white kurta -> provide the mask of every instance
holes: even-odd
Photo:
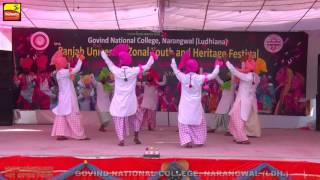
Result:
[[[78,97],[80,108],[81,111],[90,111],[91,109],[91,104],[93,100],[93,98],[95,94],[94,89],[91,84],[87,87],[86,86],[82,80],[79,80],[78,83],[79,96]]]
[[[142,108],[150,109],[151,110],[155,110],[157,109],[158,101],[158,93],[157,86],[144,84],[144,88],[143,99],[141,105]]]
[[[111,101],[110,100],[111,92],[106,92],[102,83],[98,81],[96,81],[93,77],[93,83],[96,88],[97,98],[96,106],[96,110],[100,111],[101,112],[109,112],[110,105]]]
[[[136,94],[136,87],[137,77],[139,73],[140,69],[139,67],[130,67],[124,66],[120,68],[114,65],[107,55],[103,50],[101,55],[107,65],[109,69],[113,74],[115,78],[115,88],[113,97],[111,103],[110,108],[110,112],[112,116],[119,117],[127,117],[133,115],[137,112],[137,106],[138,106]],[[147,64],[142,66],[144,72],[149,70],[154,62],[154,60],[151,55],[147,63]],[[127,81],[124,80],[127,78]]]
[[[71,114],[73,108],[76,112],[79,112],[79,108],[76,94],[73,82],[70,78],[70,74],[74,74],[80,71],[81,66],[83,61],[79,60],[78,60],[76,65],[75,68],[74,67],[70,73],[68,69],[62,69],[58,71],[57,72],[56,76],[58,84],[59,89],[58,104],[53,110],[53,113],[57,115],[63,116]]]
[[[192,125],[200,125],[202,120],[203,120],[204,111],[201,103],[202,91],[202,86],[205,80],[205,75],[200,75],[195,73],[191,73],[185,74],[178,70],[175,60],[176,59],[172,59],[171,66],[177,78],[181,83],[181,94],[178,111],[178,121],[183,124]],[[219,66],[216,66],[213,72],[212,73],[207,75],[208,80],[212,80],[213,79],[218,75],[219,71]],[[191,88],[189,87],[190,83],[190,81],[192,86]]]
[[[235,91],[236,87],[232,77],[231,81],[231,85],[230,89],[226,89],[222,91],[222,95],[216,110],[215,113],[218,114],[227,114],[229,111],[234,101],[235,95]],[[224,82],[218,77],[216,79],[219,84],[222,85]]]
[[[257,104],[256,91],[258,84],[259,86],[260,81],[260,77],[255,73],[254,74],[254,83],[255,83],[253,87],[255,92],[253,95],[254,102],[253,103],[253,109],[249,118],[247,122],[246,123],[246,132],[248,136],[253,136],[260,137],[261,135],[261,126],[260,121],[258,117],[258,111]]]
[[[226,65],[232,74],[240,79],[239,86],[235,102],[234,104],[236,104],[240,102],[241,110],[241,119],[245,121],[247,121],[251,113],[254,104],[254,100],[255,90],[253,83],[254,75],[255,73],[250,72],[248,73],[244,73],[240,72],[228,61]],[[230,109],[230,114],[233,110],[234,106]]]
[[[254,74],[254,83],[253,87],[254,89],[254,93],[252,94],[254,99],[253,110],[257,112],[258,112],[257,102],[256,91],[258,86],[260,82],[260,79],[259,74],[258,76],[255,72]]]

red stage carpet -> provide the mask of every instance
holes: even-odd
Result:
[[[222,133],[209,134],[206,146],[199,148],[186,149],[179,146],[178,141],[178,134],[175,127],[160,127],[154,132],[143,130],[141,134],[141,139],[144,145],[134,145],[130,136],[127,140],[127,145],[123,147],[116,146],[117,140],[112,126],[104,133],[97,131],[98,126],[94,125],[87,125],[87,131],[92,140],[88,141],[79,141],[73,140],[61,141],[57,141],[50,136],[50,132],[51,126],[45,125],[16,125],[9,127],[0,127],[0,140],[1,144],[0,149],[0,171],[6,179],[46,179],[50,176],[55,176],[65,172],[69,169],[82,163],[86,160],[91,164],[100,169],[109,172],[115,171],[111,175],[125,179],[145,179],[156,172],[161,170],[161,165],[165,162],[171,162],[176,158],[183,159],[187,159],[189,165],[189,169],[194,172],[203,179],[234,179],[242,172],[246,172],[251,169],[257,167],[263,163],[267,163],[278,170],[292,177],[291,179],[320,179],[320,145],[319,140],[320,136],[319,132],[303,130],[275,129],[264,129],[262,138],[251,139],[252,145],[239,145],[232,142],[232,138],[224,136]],[[162,159],[147,159],[141,158],[146,146],[154,146],[160,149]],[[270,176],[260,176],[256,179],[277,179]],[[220,172],[224,175],[216,175],[212,172]],[[81,178],[88,179],[94,178],[86,176]],[[76,180],[81,176],[74,176]],[[28,165],[29,169],[25,169]]]
[[[289,178],[292,180],[304,179],[313,180],[320,179],[320,164],[307,162],[285,161],[282,162],[278,161],[241,160],[218,160],[210,159],[189,158],[185,159],[189,164],[189,169],[199,177],[202,179],[235,179],[241,175],[245,175],[247,171],[258,166],[262,163],[267,163],[276,168]],[[3,176],[8,179],[47,179],[63,173],[67,170],[84,162],[86,160],[69,157],[27,157],[16,156],[12,157],[6,157],[0,158],[0,169],[4,172]],[[159,159],[146,159],[142,158],[122,157],[124,158],[100,159],[87,159],[87,162],[112,175],[121,179],[147,179],[161,169],[161,165],[165,162],[171,162],[178,159],[171,158]],[[93,175],[87,168],[80,173],[78,172],[69,179],[99,179]],[[266,170],[265,173],[261,173],[255,179],[278,179],[271,173],[266,173]]]

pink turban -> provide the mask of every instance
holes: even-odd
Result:
[[[198,62],[194,59],[189,59],[186,63],[186,69],[187,73],[192,72],[197,72],[199,68],[199,66]]]
[[[198,64],[197,60],[193,59],[191,59],[191,56],[190,51],[185,51],[182,56],[180,62],[178,66],[178,70],[179,68],[180,70],[184,68],[185,68],[185,73],[193,72],[197,72],[199,68],[199,64]]]
[[[191,56],[190,51],[185,51],[181,57],[180,62],[178,66],[178,70],[179,68],[180,70],[185,67],[189,59],[191,59]]]
[[[115,46],[111,51],[111,55],[113,56],[117,56],[119,61],[119,64],[120,66],[125,65],[131,65],[132,61],[132,58],[130,54],[129,53],[129,45],[127,44],[119,44]]]
[[[245,66],[245,71],[246,71],[250,72],[255,71],[256,67],[256,64],[254,60],[252,59],[248,59],[247,61],[246,59]]]
[[[52,56],[51,61],[51,65],[55,65],[56,67],[56,69],[61,69],[66,67],[68,62],[67,61],[65,57],[64,58],[63,54],[61,50],[57,50],[59,51],[56,51],[54,55]]]
[[[120,52],[118,56],[119,60],[119,62],[120,66],[124,65],[128,66],[131,65],[132,61],[132,57],[131,56],[128,52],[123,51],[121,52]]]

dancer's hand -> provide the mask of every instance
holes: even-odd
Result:
[[[150,51],[150,56],[152,56],[155,61],[158,60],[158,56],[153,50],[151,53]]]
[[[172,57],[176,57],[176,54],[174,50],[170,50],[169,53],[170,56]]]
[[[97,48],[101,51],[105,50],[103,49],[102,44],[95,44],[96,48]]]
[[[93,81],[95,78],[95,77],[93,73],[90,74],[90,75]]]
[[[166,81],[167,79],[167,75],[165,73],[163,76],[163,81],[167,82]]]
[[[101,54],[105,54],[106,56],[111,57],[112,55],[111,50],[107,52],[103,49],[101,49],[100,52]]]
[[[171,67],[176,67],[177,65],[175,59],[176,58],[172,58],[171,63]]]
[[[80,52],[76,54],[77,59],[80,59],[82,62],[85,58],[85,56]]]
[[[99,49],[101,55],[102,50],[103,52],[104,50],[102,46],[102,44],[99,44],[97,43],[92,46],[98,49]]]
[[[215,62],[215,68],[217,66],[222,67],[224,63],[221,59],[216,59]]]

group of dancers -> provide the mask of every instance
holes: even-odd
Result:
[[[225,131],[232,135],[235,142],[239,144],[251,144],[247,136],[254,136],[259,137],[261,133],[259,121],[257,115],[256,97],[255,92],[260,79],[256,70],[256,63],[250,54],[242,64],[242,67],[237,68],[228,61],[225,62],[217,58],[214,63],[215,67],[211,73],[205,73],[199,74],[199,65],[196,59],[191,58],[190,53],[186,50],[181,59],[178,67],[173,52],[172,54],[171,67],[181,86],[181,93],[178,111],[178,128],[180,141],[180,145],[189,148],[195,146],[203,146],[206,141],[208,132],[214,132],[220,126],[224,127]],[[161,83],[151,67],[158,58],[157,54],[152,51],[146,64],[132,67],[132,58],[129,52],[129,46],[125,44],[118,44],[108,54],[103,50],[101,50],[101,55],[107,66],[99,75],[99,81],[94,81],[97,93],[97,110],[101,120],[102,118],[100,130],[104,130],[108,123],[108,119],[112,118],[116,133],[119,140],[118,146],[125,146],[125,136],[129,134],[130,127],[132,127],[134,132],[134,144],[141,144],[139,133],[141,126],[142,119],[147,119],[148,129],[153,130],[155,126],[157,103],[158,100],[156,87],[165,83],[166,79],[165,75]],[[55,117],[52,132],[52,136],[56,136],[58,140],[65,140],[69,138],[81,140],[89,140],[81,120],[81,116],[73,81],[75,74],[79,72],[81,68],[82,62],[85,58],[82,54],[77,54],[77,62],[74,68],[68,68],[68,61],[63,55],[62,51],[58,50],[53,56],[50,63],[56,66],[56,77],[59,89],[57,106],[53,110]],[[218,81],[223,91],[222,96],[215,115],[215,123],[207,133],[207,125],[204,110],[201,102],[202,94],[202,88],[208,88],[207,83],[214,79]],[[156,97],[154,98],[143,98],[142,103],[139,105],[136,93],[137,82],[144,86],[144,96]],[[220,68],[225,64],[230,71],[229,78],[224,83],[218,76]],[[113,81],[113,87],[109,87],[105,85],[107,75],[110,70]],[[146,83],[141,83],[137,80],[146,72],[148,72]],[[118,60],[117,66],[110,60],[109,56],[116,56]],[[110,103],[110,88],[114,88],[112,98]]]

